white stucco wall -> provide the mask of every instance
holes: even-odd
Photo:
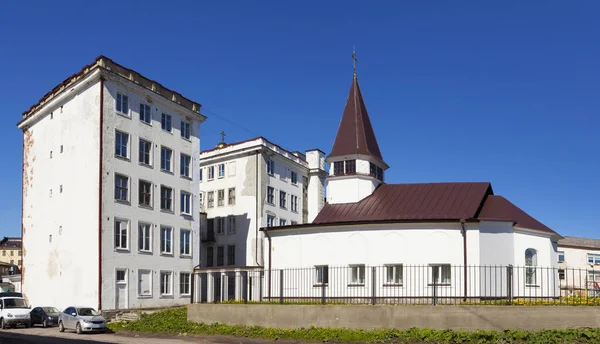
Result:
[[[100,82],[92,75],[76,87],[74,91],[63,94],[40,109],[41,119],[25,132],[23,199],[23,291],[32,306],[49,305],[61,308],[74,303],[97,307],[98,276],[98,174]]]
[[[190,253],[196,253],[199,246],[199,213],[200,209],[197,191],[199,187],[199,172],[200,122],[196,114],[123,79],[114,77],[105,81],[104,105],[103,176],[102,198],[103,202],[102,231],[102,309],[155,307],[189,303],[190,295],[180,295],[179,273],[191,273],[199,258],[180,254],[180,233],[182,229],[192,231]],[[115,249],[114,238],[115,218],[129,220],[129,246],[127,250]],[[114,195],[115,172],[129,177],[130,204],[116,203]],[[140,179],[152,182],[153,192],[153,209],[139,207],[138,187]],[[130,137],[128,160],[115,157],[115,129],[128,133]],[[148,253],[138,251],[139,222],[152,224],[151,244],[152,252]],[[138,163],[139,137],[152,142],[152,168]],[[116,269],[126,269],[126,289],[125,302],[117,306],[116,287]],[[173,189],[173,213],[160,210],[160,188],[162,184]],[[160,254],[161,225],[172,227],[172,254]],[[138,283],[140,270],[151,270],[151,296],[140,296]],[[118,91],[129,96],[129,117],[117,114],[115,108],[115,99]],[[172,149],[173,173],[161,172],[161,145]],[[180,214],[180,194],[181,190],[192,194],[192,216]],[[149,126],[139,120],[139,102],[147,103],[151,99],[152,122]],[[160,295],[160,271],[171,272],[171,295]],[[180,176],[180,152],[190,156],[191,179]],[[180,136],[180,122],[185,116],[192,125],[191,137],[189,141]],[[172,116],[172,134],[161,129],[161,116],[163,112]]]
[[[600,255],[600,249],[569,247],[558,246],[557,251],[564,251],[564,262],[559,262],[557,266],[564,271],[564,279],[561,280],[561,287],[568,289],[570,294],[577,293],[580,288],[594,289],[599,296],[600,294],[600,264],[592,265],[588,263],[588,254],[596,254]]]
[[[352,176],[329,177],[326,181],[327,203],[333,204],[346,203],[352,203],[357,202],[371,195],[380,182],[371,177],[354,175]]]

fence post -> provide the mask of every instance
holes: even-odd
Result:
[[[509,305],[512,305],[513,295],[513,266],[508,264],[507,269],[507,293]]]
[[[279,280],[280,287],[279,296],[280,300],[280,304],[283,304],[284,302],[284,298],[283,294],[284,288],[284,271],[282,268],[280,271],[280,282]]]
[[[437,305],[437,285],[435,277],[433,280],[433,304],[434,306]]]
[[[371,271],[372,281],[371,285],[372,291],[371,304],[374,305],[376,304],[376,267],[372,267]]]
[[[326,284],[324,279],[323,278],[321,285],[321,304],[324,305],[326,304]]]
[[[248,304],[248,274],[251,272],[248,270],[249,271],[242,272],[240,276],[241,281],[239,281],[240,283],[240,287],[242,291],[242,297],[244,304]]]

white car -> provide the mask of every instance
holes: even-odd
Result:
[[[86,332],[104,332],[107,330],[106,321],[99,312],[90,307],[78,307],[72,306],[67,308],[62,312],[60,314],[58,320],[59,331],[63,332],[67,329],[74,329],[79,334]]]
[[[2,293],[5,295],[0,295],[0,328],[3,329],[10,327],[15,327],[18,325],[23,325],[26,327],[31,327],[30,310],[30,306],[28,306],[24,298],[17,296],[9,296],[11,293]]]

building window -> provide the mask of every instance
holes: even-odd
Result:
[[[384,173],[382,168],[378,166],[376,168],[376,178],[381,181],[384,181]]]
[[[224,204],[224,189],[222,189],[217,191],[218,197],[218,206],[223,206]]]
[[[181,123],[181,137],[185,139],[190,140],[191,134],[191,127],[190,123],[182,120]]]
[[[296,212],[298,211],[298,197],[293,195],[290,196],[290,201],[291,211]]]
[[[214,207],[214,191],[209,191],[207,194],[207,207],[210,208]]]
[[[284,191],[280,191],[280,207],[284,209],[286,209],[286,193]]]
[[[128,191],[129,177],[123,175],[117,174],[115,174],[115,200],[124,202],[128,202],[129,199],[128,194],[129,196]]]
[[[207,168],[208,170],[208,180],[210,180],[214,179],[214,166],[211,166]]]
[[[116,110],[117,112],[128,116],[129,110],[128,99],[129,101],[128,96],[124,95],[120,93],[117,93]]]
[[[236,163],[235,161],[228,163],[228,176],[235,176],[236,172]]]
[[[285,226],[286,224],[286,220],[281,218],[280,217],[279,225],[281,226]]]
[[[191,274],[187,272],[181,272],[180,275],[180,294],[183,295],[190,295]]]
[[[63,150],[63,145],[61,145],[60,148],[60,153],[63,153],[64,149]]]
[[[190,156],[185,154],[181,154],[180,159],[180,172],[181,176],[185,177],[190,178],[190,166],[191,158]]]
[[[558,262],[560,263],[565,262],[565,255],[564,251],[558,251]]]
[[[225,177],[225,164],[219,164],[218,167],[218,177],[221,178]]]
[[[191,194],[183,191],[180,194],[180,210],[182,214],[187,215],[191,215]]]
[[[565,280],[565,270],[563,269],[558,269],[559,280]]]
[[[172,204],[173,206],[172,197],[172,189],[169,187],[165,186],[161,186],[161,210],[166,211],[173,211]]]
[[[225,234],[225,218],[223,217],[218,217],[217,220],[217,234],[221,235]]]
[[[18,256],[22,256],[22,252],[20,251],[18,251]],[[62,227],[62,226],[61,225],[61,227]]]
[[[126,270],[117,270],[116,273],[116,282],[125,282],[126,280]]]
[[[337,161],[339,162],[334,162],[334,175],[343,175],[344,173],[344,162],[342,161]]]
[[[228,246],[227,247],[227,265],[231,265],[229,266],[235,265],[235,245],[230,245]]]
[[[348,174],[355,174],[356,172],[356,161],[354,160],[346,160],[345,163],[345,173]]]
[[[321,265],[319,266],[315,266],[315,276],[316,284],[328,284],[328,266],[326,265]]]
[[[128,249],[128,221],[120,219],[115,219],[115,224],[114,241],[116,249]]]
[[[223,266],[224,264],[224,247],[222,246],[218,246],[217,249],[217,266]]]
[[[274,188],[269,186],[268,188],[267,186],[267,203],[274,205]]]
[[[229,188],[228,191],[228,204],[231,205],[235,205],[235,201],[236,197],[235,192],[235,188]]]
[[[18,266],[21,266],[21,260],[18,260],[17,263]]]
[[[434,284],[450,284],[451,282],[451,266],[448,264],[444,264],[442,265],[431,265],[431,270],[432,274],[431,276],[433,285]]]
[[[184,255],[187,256],[191,255],[191,231],[189,230],[183,230],[183,228],[180,232],[180,255]]]
[[[128,150],[129,134],[120,131],[116,131],[115,142],[115,156],[127,159],[128,157]]]
[[[536,275],[537,255],[537,250],[529,248],[525,251],[526,281],[526,285],[535,285],[537,280]]]
[[[600,282],[600,271],[596,270],[588,270],[588,277],[587,275],[588,282]]]
[[[588,253],[588,263],[593,265],[600,264],[600,254],[596,254]]]
[[[161,147],[161,170],[165,171],[172,172],[172,150],[168,148],[164,147]]]
[[[141,103],[140,106],[140,121],[141,121],[147,124],[151,124],[151,108],[149,105]]]
[[[212,267],[214,264],[214,248],[212,247],[208,247],[207,249],[206,266],[208,267]]]
[[[375,177],[377,176],[377,167],[374,163],[370,162],[370,176]]]
[[[149,141],[140,138],[139,141],[139,163],[144,164],[150,166],[152,165],[151,156],[152,158],[152,143]]]
[[[161,227],[161,234],[160,245],[161,253],[164,254],[172,254],[172,228],[170,227]]]
[[[271,215],[267,215],[267,227],[273,227],[274,225],[275,220],[275,216]]]
[[[62,193],[63,191],[63,185],[60,185],[59,188],[59,193]]]
[[[151,296],[152,294],[152,271],[150,270],[143,270],[139,269],[138,272],[139,281],[138,288],[138,295],[141,296]]]
[[[274,161],[269,159],[268,161],[267,159],[267,173],[272,176],[273,174],[274,176],[275,167],[275,163]]]
[[[144,223],[140,223],[139,226],[139,234],[138,232],[139,238],[138,247],[139,251],[150,252],[151,252],[151,232],[152,228],[151,224]]]
[[[139,201],[139,205],[141,206],[152,207],[152,183],[143,180],[139,180],[139,185],[138,183],[139,191],[139,196],[138,194]]]
[[[236,232],[236,217],[232,215],[233,216],[228,216],[228,234],[235,234]]]
[[[164,113],[162,113],[161,120],[161,128],[166,131],[171,132],[172,132],[172,116]]]
[[[162,271],[160,274],[161,277],[160,290],[161,295],[172,295],[172,272],[168,272]]]
[[[297,184],[298,180],[297,179],[297,172],[291,171],[291,183],[293,184]]]
[[[385,266],[386,272],[386,284],[396,284],[401,285],[403,282],[403,265],[399,264],[394,264],[396,265],[387,265]]]
[[[350,284],[357,285],[364,285],[365,281],[365,265],[350,265]]]
[[[53,156],[53,155],[52,151],[50,151],[50,155],[49,156],[51,160]]]

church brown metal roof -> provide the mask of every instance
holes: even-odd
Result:
[[[376,157],[383,162],[383,159],[363,99],[357,79],[355,74],[349,94],[333,146],[328,158],[354,154],[369,155]]]
[[[512,221],[516,225],[520,227],[542,231],[557,234],[557,233],[525,212],[502,196],[496,195],[492,195],[487,198],[481,212],[478,217],[479,220],[489,220]]]

